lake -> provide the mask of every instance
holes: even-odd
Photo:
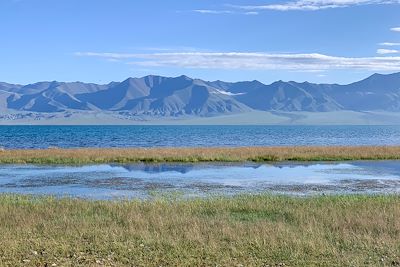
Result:
[[[218,195],[229,196],[240,194],[257,194],[264,193],[298,195],[303,196],[307,195],[363,193],[371,194],[384,193],[400,193],[400,164],[396,161],[358,161],[356,162],[322,163],[300,163],[256,164],[252,163],[240,164],[138,164],[121,165],[113,164],[78,166],[46,166],[24,165],[0,165],[0,192],[7,193],[65,196],[93,199],[106,199],[135,198],[146,199],[156,196],[205,197]]]
[[[198,196],[270,193],[298,195],[364,193],[398,193],[400,189],[400,165],[398,161],[360,161],[356,162],[326,163],[281,163],[272,165],[247,163],[241,164],[137,164],[121,165],[113,164],[76,166],[0,165],[0,192],[12,193],[67,196],[97,199],[130,198],[146,198],[160,194],[177,194],[186,197]],[[6,149],[59,147],[64,148],[87,147],[149,147],[256,146],[342,145],[400,145],[400,126],[394,126],[0,126],[0,145]]]
[[[65,148],[88,147],[174,147],[229,146],[265,146],[334,145],[400,145],[400,126],[0,126],[0,145],[6,149],[27,148],[41,148],[56,147]]]

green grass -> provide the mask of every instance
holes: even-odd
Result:
[[[12,195],[0,195],[0,266],[91,266],[284,266],[350,266],[400,266],[400,196],[323,196],[306,198],[282,196],[243,196],[239,197],[183,200],[175,197],[155,197],[147,201],[93,201]]]
[[[263,162],[286,161],[334,161],[357,160],[400,160],[400,146],[368,146],[342,147],[338,146],[320,147],[314,147],[247,147],[225,148],[212,147],[208,148],[130,148],[125,149],[108,148],[52,149],[20,150],[4,150],[0,151],[0,164],[23,164],[27,163],[36,164],[97,164],[104,163],[157,162],[242,162],[246,161]]]

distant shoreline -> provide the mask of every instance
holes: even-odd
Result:
[[[38,112],[17,111],[11,112],[0,112],[0,126],[12,126],[14,125],[27,126],[39,125],[44,126],[75,126],[79,125],[90,126],[110,126],[135,125],[146,126],[150,125],[163,126],[178,126],[189,125],[193,126],[204,125],[224,125],[247,126],[259,125],[268,126],[352,126],[373,125],[377,126],[390,125],[400,125],[400,113],[387,111],[363,111],[341,110],[340,111],[318,112],[296,111],[259,111],[241,112],[226,114],[215,114],[212,116],[196,116],[192,115],[176,116],[155,116],[143,115],[121,114],[118,112],[106,111],[70,111],[50,113]]]
[[[39,149],[0,150],[0,164],[91,164],[114,163],[168,163],[166,162],[177,163],[216,162],[255,162],[310,161],[338,161],[361,160],[400,160],[400,146],[285,146],[281,147],[224,147],[165,148],[83,148],[63,149],[59,148]]]

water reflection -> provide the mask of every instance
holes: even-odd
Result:
[[[247,163],[243,164],[136,164],[123,165],[115,164],[105,165],[69,166],[1,165],[0,170],[0,192],[31,194],[50,194],[60,196],[68,196],[98,199],[125,198],[137,197],[145,198],[157,192],[163,193],[178,192],[186,197],[197,196],[206,196],[218,194],[229,195],[244,193],[279,193],[300,195],[346,193],[400,193],[400,161],[361,161],[341,163],[280,163],[272,165]]]

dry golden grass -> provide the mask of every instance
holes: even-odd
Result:
[[[400,196],[344,196],[301,198],[278,196],[246,196],[231,198],[181,200],[163,199],[148,201],[91,201],[8,195],[0,195],[0,266],[7,266],[279,266],[400,266]]]
[[[117,162],[121,163],[132,162],[184,162],[229,161],[321,161],[356,160],[369,160],[400,159],[400,146],[359,146],[355,147],[341,146],[311,147],[249,147],[227,148],[131,148],[124,149],[110,148],[97,149],[95,148],[79,149],[54,149],[32,150],[6,150],[0,151],[0,163],[26,163],[49,164],[76,164]]]

